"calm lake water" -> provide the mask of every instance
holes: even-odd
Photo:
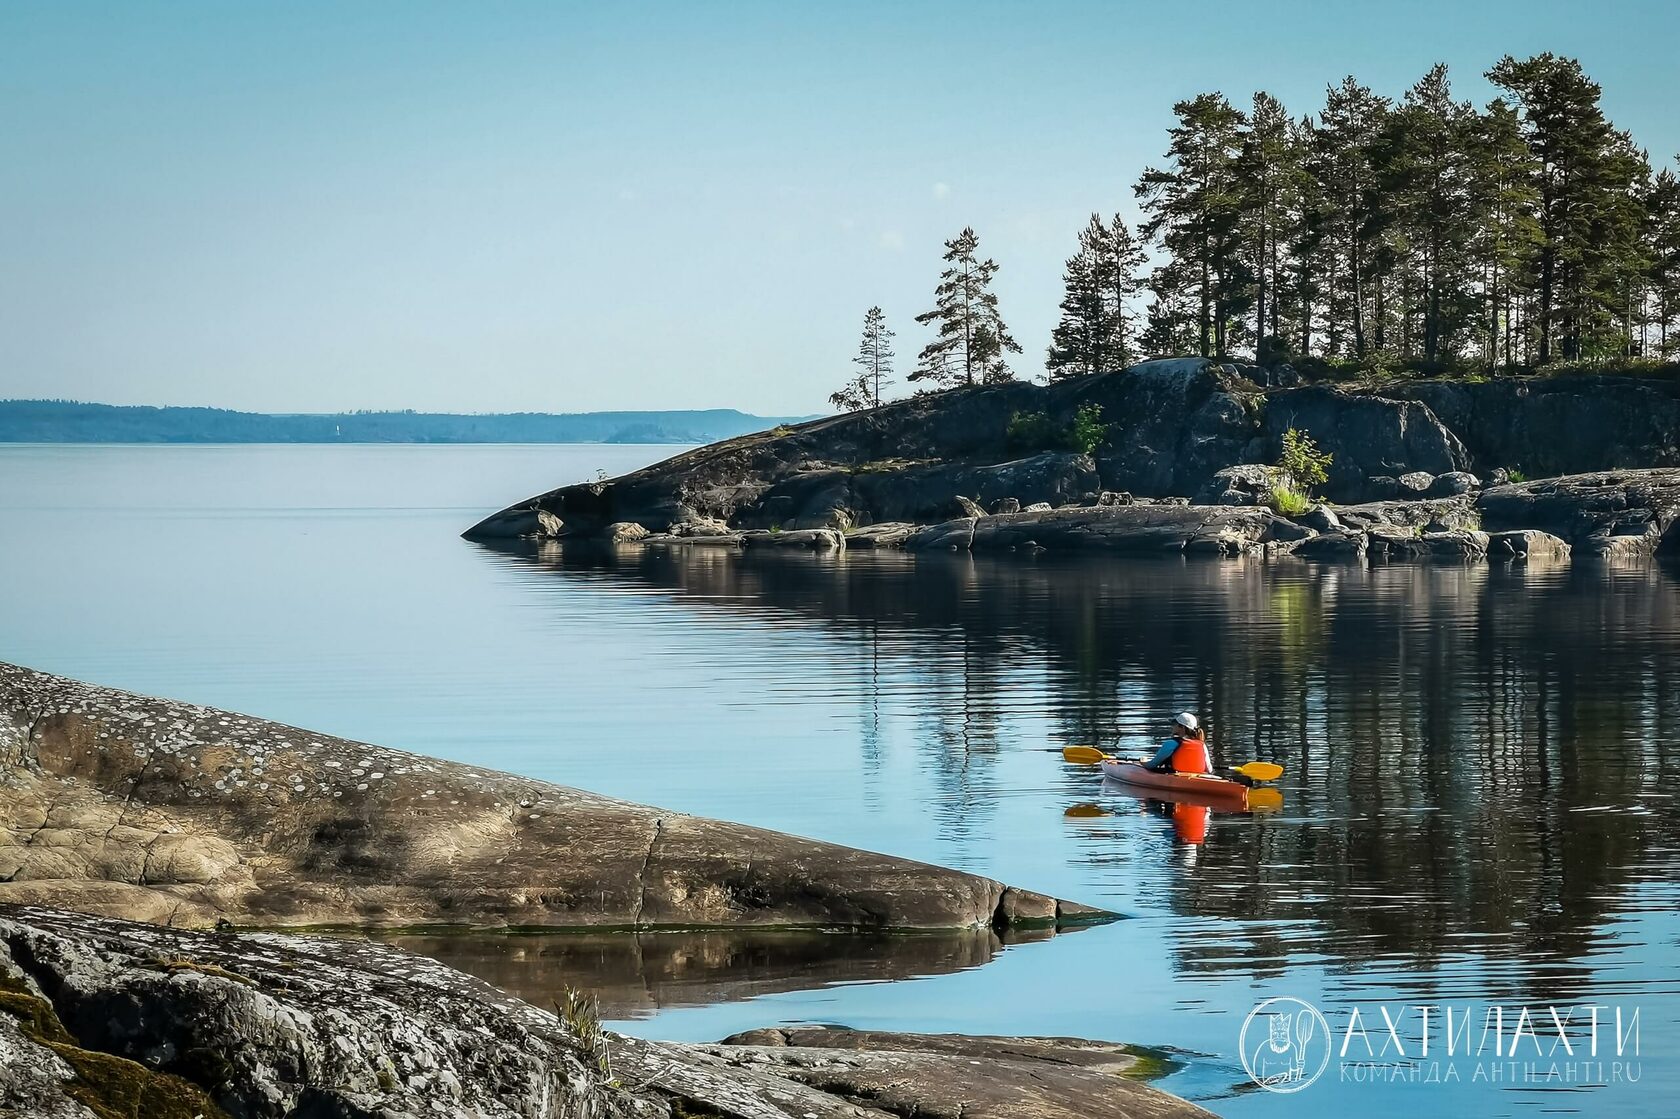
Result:
[[[126,688],[221,706],[352,737],[969,869],[1010,882],[1105,906],[1130,919],[1054,938],[1000,945],[989,933],[888,939],[807,934],[406,939],[537,1000],[571,980],[598,989],[616,1025],[656,1037],[712,1039],[745,1027],[816,1020],[873,1028],[1085,1035],[1176,1047],[1193,1055],[1164,1084],[1226,1115],[1671,1115],[1680,1096],[1680,571],[1658,566],[1611,568],[1354,567],[1217,561],[844,556],[484,547],[456,535],[488,510],[601,469],[615,474],[674,452],[670,447],[0,447],[0,658]],[[1548,1020],[1516,1060],[1539,1068],[1573,1062],[1569,1081],[1531,1082],[1534,1073],[1455,1057],[1440,1083],[1345,1078],[1336,1060],[1319,1082],[1292,1096],[1241,1089],[1239,1028],[1261,1000],[1302,998],[1323,1011],[1339,1050],[1356,1007],[1379,1054],[1387,1036],[1380,1013],[1426,1004],[1475,1015],[1474,1045],[1492,1006],[1575,1009],[1562,1051]],[[1172,711],[1195,709],[1225,760],[1274,759],[1287,767],[1281,813],[1206,821],[1108,789],[1050,749],[1152,736]],[[1638,1012],[1639,1055],[1614,1068],[1612,1011]],[[1600,1054],[1589,1058],[1582,1031],[1599,1004]],[[1419,1017],[1397,1029],[1415,1059]]]

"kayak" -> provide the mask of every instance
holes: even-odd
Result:
[[[1160,794],[1166,799],[1182,798],[1193,803],[1203,803],[1240,811],[1247,807],[1249,786],[1213,775],[1165,773],[1152,771],[1137,762],[1109,759],[1101,762],[1101,768],[1106,776],[1133,788],[1147,790]]]

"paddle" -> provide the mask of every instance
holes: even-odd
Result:
[[[1231,771],[1257,781],[1274,781],[1284,773],[1283,767],[1273,763],[1256,761],[1237,766],[1229,767]],[[1097,748],[1089,746],[1070,746],[1064,748],[1062,752],[1065,761],[1078,764],[1094,764],[1107,760],[1120,760]]]

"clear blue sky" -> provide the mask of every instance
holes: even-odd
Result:
[[[1062,260],[1091,209],[1135,214],[1130,184],[1163,147],[1173,101],[1212,87],[1240,102],[1265,87],[1299,114],[1348,72],[1395,96],[1437,60],[1452,66],[1460,96],[1489,97],[1481,73],[1504,53],[1569,52],[1604,85],[1609,114],[1664,163],[1680,148],[1680,5],[1669,3],[1448,3],[950,4],[90,3],[11,0],[0,6],[0,396],[59,396],[127,403],[200,403],[271,411],[393,407],[472,410],[734,406],[767,413],[815,411],[845,374],[864,309],[885,307],[906,369],[925,336],[911,318],[928,306],[944,238],[971,223],[998,263],[1001,307],[1025,349],[1016,368],[1037,373],[1053,320]]]

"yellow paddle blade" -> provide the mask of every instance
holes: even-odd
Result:
[[[1272,781],[1283,775],[1283,767],[1273,763],[1256,761],[1237,766],[1231,767],[1233,771],[1251,779],[1261,781]]]
[[[1283,795],[1279,790],[1268,788],[1250,789],[1247,798],[1248,808],[1252,811],[1273,811],[1281,809],[1283,805]]]
[[[1071,763],[1086,764],[1097,764],[1109,756],[1097,748],[1089,746],[1070,746],[1063,749],[1063,759]]]

